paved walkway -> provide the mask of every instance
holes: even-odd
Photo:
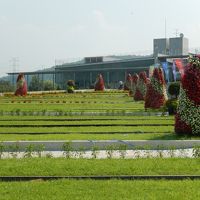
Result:
[[[71,143],[73,150],[78,150],[82,147],[86,150],[91,150],[94,146],[98,147],[99,150],[104,150],[110,145],[116,146],[125,145],[127,146],[127,149],[132,149],[136,148],[145,149],[149,149],[149,148],[153,150],[160,149],[168,149],[172,148],[181,149],[192,148],[195,146],[200,146],[200,140],[72,140]],[[38,146],[39,145],[44,145],[46,151],[58,151],[62,150],[62,147],[65,142],[70,142],[68,141],[4,141],[3,144],[6,148],[6,151],[9,151],[9,147],[15,145],[19,145],[21,151],[24,151],[27,146],[30,145]]]

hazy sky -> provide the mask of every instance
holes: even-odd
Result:
[[[189,40],[190,47],[200,47],[200,0],[0,0],[0,76],[5,75],[5,73],[13,70],[11,58],[19,58],[19,63],[18,70],[25,71],[31,71],[52,66],[55,64],[55,60],[72,60],[72,58],[77,58],[87,56],[98,56],[110,54],[123,54],[143,52],[151,52],[153,38],[165,37],[165,17],[167,22],[167,37],[174,37],[176,30],[183,33]]]

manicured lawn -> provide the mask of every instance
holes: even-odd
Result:
[[[4,115],[6,116],[0,116],[0,120],[5,121],[19,121],[30,120],[34,121],[35,120],[39,121],[48,120],[54,121],[55,120],[77,120],[75,121],[84,120],[121,120],[125,120],[123,121],[129,120],[133,121],[138,120],[152,120],[161,121],[170,120],[174,121],[174,116],[108,116],[110,115],[106,116],[68,116],[10,116]]]
[[[182,139],[186,140],[195,139],[200,139],[200,137],[180,137],[172,133],[155,133],[147,134],[149,133],[142,134],[136,133],[138,134],[126,134],[125,132],[122,134],[106,134],[102,133],[98,134],[93,133],[79,134],[73,133],[75,134],[34,134],[36,133],[30,134],[0,134],[0,141],[17,141],[22,140],[26,141],[27,140],[33,141],[39,140],[37,141],[44,140],[177,140]]]
[[[95,125],[118,125],[138,125],[142,126],[147,125],[153,125],[151,124],[158,125],[174,125],[174,121],[172,120],[144,120],[146,119],[140,120],[118,120],[110,120],[108,119],[103,121],[99,120],[92,120],[92,122],[89,118],[87,121],[65,121],[25,121],[0,121],[0,125],[11,125],[9,126],[16,125]]]
[[[159,158],[121,159],[105,159],[101,160],[95,159],[77,159],[55,158],[25,158],[21,159],[0,159],[0,176],[63,176],[94,175],[200,175],[200,159],[182,158],[169,158],[163,159]]]
[[[90,127],[84,126],[80,126],[76,127],[30,127],[18,127],[20,128],[12,127],[2,128],[0,129],[0,133],[47,133],[52,133],[56,132],[56,133],[60,132],[63,133],[67,133],[71,132],[73,133],[82,132],[87,133],[102,132],[114,132],[118,133],[119,132],[124,133],[128,132],[137,133],[149,132],[160,133],[172,133],[174,130],[174,126],[158,126],[160,127],[152,126],[105,126],[88,126]]]
[[[0,182],[0,196],[1,200],[42,200],[46,199],[51,200],[72,200],[76,199],[85,200],[92,200],[96,199],[101,200],[114,200],[137,199],[160,200],[167,200],[165,199],[176,200],[178,199],[183,200],[193,200],[200,199],[200,181],[192,181],[188,180],[184,181],[127,181],[114,180],[108,181],[78,180],[60,180],[56,181],[50,181],[42,182],[44,181],[21,182]]]

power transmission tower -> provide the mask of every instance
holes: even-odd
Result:
[[[10,65],[12,69],[12,71],[13,73],[18,71],[19,67],[19,58],[15,57],[14,57],[10,60]]]

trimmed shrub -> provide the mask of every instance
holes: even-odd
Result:
[[[70,93],[74,93],[74,90],[75,84],[73,80],[68,80],[67,85],[67,92]]]
[[[137,73],[133,75],[132,78],[132,90],[131,88],[133,96],[134,97],[136,90],[137,84],[139,77]]]
[[[148,82],[146,72],[140,72],[139,74],[139,78],[137,82],[136,91],[134,95],[134,100],[137,101],[144,100],[144,99],[146,95],[147,84]]]
[[[173,115],[176,114],[178,102],[176,99],[169,99],[171,100],[167,100],[165,105],[167,110],[169,113],[169,115]]]
[[[159,68],[155,68],[153,72],[153,76],[152,76],[148,85],[147,86],[147,91],[145,99],[145,108],[150,108],[157,109],[163,106],[164,106],[165,103],[167,99],[166,87],[164,78],[163,71]]]
[[[184,74],[182,77],[180,89],[180,95],[179,93],[177,112],[175,119],[175,132],[178,134],[199,135],[200,135],[200,55],[195,55],[191,57],[189,57],[187,66],[185,68]]]
[[[128,74],[126,78],[126,80],[124,86],[124,90],[129,91],[131,90],[132,84],[132,78],[131,74]]]
[[[96,92],[97,91],[104,91],[105,87],[103,78],[101,74],[100,73],[97,77],[94,88]]]
[[[174,82],[170,83],[170,84],[168,88],[168,93],[173,96],[175,96],[176,100],[178,96],[180,91],[180,82]]]

